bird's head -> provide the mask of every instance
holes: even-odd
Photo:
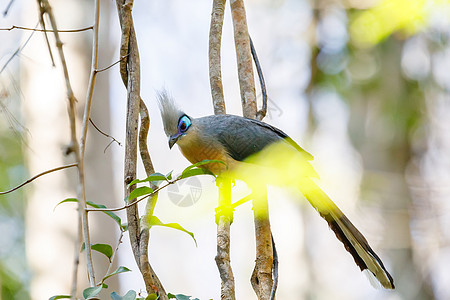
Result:
[[[164,90],[158,93],[158,99],[165,132],[169,139],[169,148],[172,148],[176,142],[186,134],[190,127],[192,123],[191,118],[179,109],[175,104],[172,98],[167,91]]]

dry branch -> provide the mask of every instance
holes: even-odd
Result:
[[[141,130],[139,134],[141,155],[147,172],[154,173],[153,169],[146,145],[146,140],[149,124],[148,114],[144,104],[140,97],[140,64],[138,48],[131,11],[133,4],[133,0],[116,0],[118,10],[122,33],[120,52],[120,57],[126,58],[120,60],[120,71],[123,82],[127,88],[128,101],[127,106],[126,136],[125,147],[125,169],[124,174],[125,194],[126,198],[135,187],[135,184],[128,189],[128,184],[136,178],[137,158],[138,122],[140,113],[142,119],[141,126]],[[135,202],[127,207],[127,215],[129,235],[134,256],[137,264],[143,276],[147,292],[159,294],[159,299],[167,300],[168,298],[158,278],[149,263],[148,256],[148,227],[144,225],[141,232],[141,226],[139,222],[139,213]],[[156,201],[156,197],[152,197],[149,201],[153,205],[152,201]]]
[[[39,29],[13,25],[13,26],[6,28],[0,28],[0,31],[11,31],[15,29],[22,30],[32,31],[41,32],[53,32],[53,30]],[[70,33],[81,32],[89,30],[92,30],[94,26],[90,26],[86,27],[78,29],[58,30],[59,33]]]
[[[230,2],[233,22],[235,45],[238,65],[238,71],[242,105],[244,117],[257,119],[257,107],[252,59],[250,40],[247,26],[245,9],[243,0],[233,0]],[[254,291],[259,299],[270,299],[273,282],[272,276],[273,256],[271,233],[268,210],[268,202],[266,192],[262,197],[253,200],[256,244],[256,262],[253,274],[251,280]],[[250,187],[253,189],[257,188],[261,190],[265,191],[267,187]]]
[[[230,228],[233,217],[233,212],[231,208],[231,181],[226,179],[222,180],[218,178],[216,181],[219,189],[219,208],[220,214],[218,215],[217,228],[217,254],[215,259],[221,279],[221,300],[231,300],[235,299],[235,283],[230,260]]]
[[[226,112],[223,89],[221,71],[221,46],[222,30],[224,17],[224,13],[226,0],[213,0],[213,6],[211,16],[211,20],[209,38],[209,73],[211,92],[213,101],[214,111],[215,114],[225,114]]]
[[[90,119],[91,107],[92,103],[95,84],[97,74],[98,62],[98,44],[99,28],[100,6],[100,0],[96,0],[94,12],[95,12],[94,19],[93,33],[92,50],[92,57],[90,75],[86,97],[85,110],[84,109],[83,119],[81,140],[80,144],[81,154],[81,160],[84,160],[85,148],[85,144],[87,137],[88,124]]]
[[[145,280],[147,291],[151,290],[155,290],[155,292],[159,292],[159,299],[166,299],[167,297],[166,293],[159,279],[149,263],[148,251],[149,239],[149,229],[148,222],[153,214],[158,196],[157,187],[152,183],[150,183],[150,187],[155,191],[148,199],[142,220],[140,238],[140,269]],[[140,103],[140,119],[141,121],[139,135],[139,148],[140,154],[147,176],[155,173],[154,169],[148,149],[147,142],[147,138],[150,124],[150,120],[148,110],[141,98]]]
[[[91,251],[91,247],[89,230],[88,215],[86,208],[85,180],[84,175],[84,163],[81,157],[80,149],[77,137],[76,128],[76,102],[77,102],[72,89],[65,57],[63,49],[63,44],[60,38],[55,18],[48,0],[37,0],[41,12],[40,17],[43,28],[45,29],[44,15],[46,14],[50,21],[56,41],[56,45],[60,58],[65,80],[67,97],[69,101],[69,114],[71,134],[71,143],[70,150],[74,153],[76,162],[78,166],[78,180],[77,195],[79,206],[78,212],[79,214],[79,233],[78,235],[80,239],[81,234],[80,227],[82,227],[84,238],[84,242],[86,246],[87,266],[89,281],[91,286],[95,286],[95,277]],[[74,277],[74,282],[72,288],[72,297],[75,297],[76,287],[76,272],[79,259],[75,258]],[[77,240],[76,249],[80,249],[81,242]]]
[[[245,10],[243,0],[231,0],[230,4],[231,8],[233,23],[236,52],[241,99],[243,110],[243,115],[248,118],[255,118],[257,113],[255,87],[252,60],[249,37],[247,26]]]
[[[258,187],[250,187],[254,190],[258,190],[259,199],[253,199],[254,222],[255,226],[256,248],[256,261],[254,270],[251,279],[252,286],[259,300],[260,299],[270,299],[273,285],[272,273],[273,261],[272,239],[269,219],[268,210],[268,203],[266,191],[267,187],[265,186]]]
[[[217,218],[217,254],[215,259],[221,279],[221,299],[235,299],[235,283],[230,260],[230,244],[231,240],[230,233],[230,228],[232,220],[232,210],[222,208],[231,208],[231,182],[217,179],[217,184],[219,188],[219,212]],[[226,0],[213,0],[213,6],[211,15],[211,19],[209,39],[209,71],[211,92],[214,110],[214,114],[226,114],[226,109],[224,99],[221,71],[221,40],[225,6]]]
[[[45,171],[34,176],[27,180],[21,184],[9,190],[2,192],[0,192],[0,195],[2,195],[10,193],[22,187],[40,177],[47,174],[57,171],[77,166],[77,163],[73,163],[75,164],[71,164],[55,168]]]

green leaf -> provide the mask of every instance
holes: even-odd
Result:
[[[113,254],[113,250],[111,246],[107,244],[95,244],[91,246],[91,249],[101,253],[108,257],[109,261],[110,260]]]
[[[172,176],[173,170],[169,172],[166,176],[166,177],[168,180],[172,180]]]
[[[133,290],[129,290],[124,296],[120,296],[115,292],[111,293],[111,298],[114,300],[135,300],[136,298],[136,292]]]
[[[135,189],[129,194],[128,198],[128,202],[140,196],[147,195],[153,193],[153,189],[149,188],[151,187],[144,186],[143,187],[139,187]]]
[[[126,231],[125,227],[126,226],[121,223],[121,219],[118,215],[113,212],[109,211],[104,211],[102,212],[109,216],[114,220],[116,221],[116,222],[122,230]],[[108,208],[104,205],[95,203],[91,201],[87,201],[87,205],[91,206],[91,207],[103,209],[104,208]]]
[[[153,294],[149,294],[145,299],[146,300],[155,300],[159,299],[159,296],[155,293],[151,293]]]
[[[70,298],[72,297],[69,295],[55,295],[57,296],[50,297],[49,300],[65,299]]]
[[[217,160],[203,160],[201,161],[190,166],[189,166],[183,170],[182,174],[186,172],[191,169],[202,166],[203,165],[211,163],[220,163],[226,165],[223,161]]]
[[[83,292],[83,296],[86,300],[87,299],[97,296],[103,288],[103,284],[99,286],[86,288]]]
[[[211,171],[205,169],[197,168],[192,168],[194,169],[185,170],[180,176],[181,179],[183,179],[194,176],[201,175],[206,175],[204,174],[215,176]]]
[[[109,216],[114,220],[116,221],[116,222],[122,230],[126,231],[125,227],[121,224],[121,219],[118,215],[113,212],[107,211],[102,212]],[[107,208],[106,206],[101,204],[97,204],[91,201],[87,201],[86,204],[92,207],[101,209],[105,209]],[[69,202],[78,202],[78,199],[74,198],[68,198],[64,200],[63,200],[56,205],[54,209],[61,204]]]
[[[180,225],[177,223],[164,223],[160,221],[157,217],[153,215],[147,220],[148,222],[149,227],[154,226],[161,226],[175,229],[186,233],[190,235],[194,241],[197,247],[197,243],[193,233],[185,229]]]
[[[118,269],[111,273],[105,276],[102,280],[103,283],[106,279],[107,279],[111,277],[120,273],[128,272],[132,271],[131,270],[123,266],[119,266],[121,267],[118,267]]]
[[[168,297],[169,299],[184,300],[200,300],[197,298],[191,299],[191,296],[187,296],[182,294],[178,294],[174,295],[175,294],[168,293]]]
[[[129,183],[128,186],[129,187],[137,183],[148,182],[166,181],[168,181],[167,177],[164,175],[160,173],[155,173],[142,180],[136,179]]]
[[[55,206],[53,210],[54,210],[61,204],[69,202],[78,202],[78,199],[74,198],[68,198],[66,199],[65,199],[60,202]]]

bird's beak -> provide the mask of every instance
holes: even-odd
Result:
[[[169,139],[168,144],[169,142],[169,148],[171,149],[178,140],[181,135],[177,134],[170,136]]]

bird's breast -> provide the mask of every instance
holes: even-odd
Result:
[[[212,163],[203,165],[202,168],[207,169],[217,175],[222,173],[233,166],[237,161],[231,158],[224,148],[219,142],[213,141],[205,141],[197,137],[192,137],[194,136],[187,135],[182,137],[177,143],[183,155],[193,164],[205,160],[217,160],[221,161],[225,163],[225,165],[221,163]]]

